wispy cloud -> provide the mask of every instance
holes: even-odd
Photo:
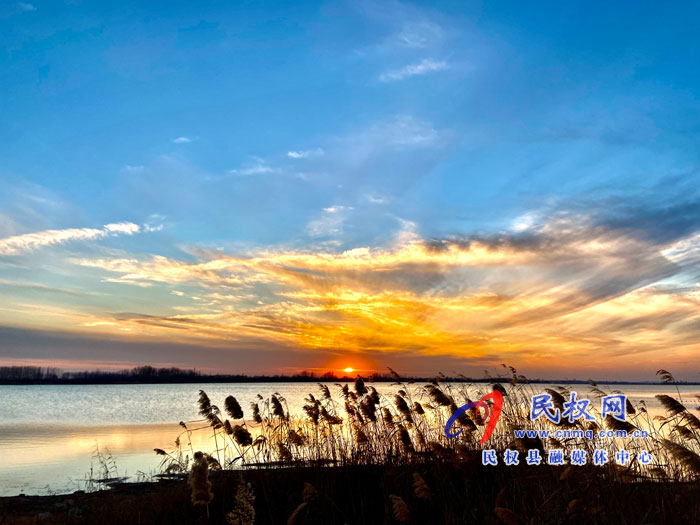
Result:
[[[36,11],[37,9],[33,4],[24,2],[18,2],[16,5],[21,11],[28,12]]]
[[[430,123],[408,115],[400,115],[393,119],[378,124],[371,129],[366,136],[372,136],[389,145],[398,146],[426,146],[434,144],[437,140],[440,134]]]
[[[347,214],[354,208],[346,206],[331,206],[323,209],[320,216],[310,221],[307,227],[307,231],[311,237],[325,237],[337,235],[341,233],[343,224],[347,217]]]
[[[382,195],[370,194],[366,194],[365,196],[364,194],[364,199],[373,204],[384,204],[389,203],[391,199],[387,197]]]
[[[58,230],[48,230],[0,239],[0,255],[16,255],[27,252],[46,246],[65,243],[70,241],[93,240],[113,235],[131,235],[140,231],[141,227],[129,221],[104,225],[102,229],[92,228],[77,228]]]
[[[379,76],[379,80],[382,82],[388,82],[402,80],[409,77],[424,75],[433,72],[445,70],[449,68],[447,61],[438,61],[428,58],[426,58],[417,63],[408,65],[404,67],[396,70],[387,71]]]
[[[294,159],[302,159],[315,157],[319,157],[324,155],[324,150],[321,148],[314,148],[316,149],[292,151],[288,151],[287,156]]]
[[[178,144],[184,144],[192,142],[192,139],[184,136],[180,136],[172,140],[173,143]]]
[[[133,174],[140,173],[144,172],[146,168],[142,165],[125,165],[122,169],[124,172]]]
[[[261,175],[275,173],[280,170],[271,166],[263,159],[257,157],[253,157],[252,161],[239,168],[235,169],[229,170],[229,174],[246,176],[255,175]]]
[[[90,295],[90,292],[80,291],[80,292],[64,288],[55,287],[49,286],[39,283],[23,281],[16,281],[4,279],[0,279],[0,287],[4,287],[28,290],[42,293],[46,292],[53,293],[57,293],[78,296]]]
[[[425,48],[435,44],[443,38],[444,30],[440,25],[431,21],[425,19],[406,23],[396,36],[396,40],[402,45],[411,48]]]

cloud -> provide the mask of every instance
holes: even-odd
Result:
[[[124,234],[131,235],[140,231],[140,227],[135,224],[127,222],[120,222],[122,223],[108,224],[104,226],[104,230],[111,233],[120,233]]]
[[[603,218],[560,212],[550,214],[519,232],[440,239],[421,239],[413,222],[405,221],[393,248],[360,247],[344,251],[267,250],[241,257],[212,253],[193,263],[158,257],[149,260],[127,259],[75,260],[80,264],[120,275],[116,279],[199,286],[208,302],[175,316],[117,318],[118,325],[164,333],[184,330],[193,337],[225,338],[237,333],[317,349],[332,348],[343,352],[438,356],[480,359],[503,359],[512,363],[547,362],[547,356],[557,356],[556,367],[570,367],[592,353],[620,368],[630,352],[639,352],[639,362],[652,366],[655,359],[677,361],[700,348],[696,327],[700,320],[700,288],[693,286],[680,293],[658,285],[681,277],[696,264],[696,236],[660,244],[626,229],[602,226]],[[309,224],[310,234],[331,235],[341,230],[348,207],[334,206],[323,209],[320,216]],[[255,300],[241,305],[239,291],[231,301],[218,291],[227,288],[251,293]],[[684,256],[683,262],[664,255]]]
[[[122,168],[124,172],[133,174],[140,173],[144,172],[145,168],[145,166],[141,165],[126,165]]]
[[[271,167],[264,159],[254,157],[252,161],[240,168],[229,170],[230,174],[245,176],[256,175],[261,175],[275,173],[280,169]]]
[[[83,296],[89,294],[89,292],[78,292],[73,290],[62,288],[49,286],[39,283],[23,281],[16,281],[4,279],[0,279],[0,287],[4,287],[44,293],[46,292],[64,294],[76,296]]]
[[[381,82],[388,82],[402,80],[409,77],[424,75],[433,72],[445,70],[449,68],[447,61],[438,61],[428,58],[426,58],[417,63],[408,65],[402,68],[385,72],[378,77]]]
[[[388,122],[381,124],[374,128],[375,132],[380,135],[388,144],[396,146],[424,146],[434,144],[439,137],[439,133],[431,124],[413,117],[402,115]]]
[[[0,239],[0,255],[16,255],[32,251],[41,247],[79,240],[93,240],[119,234],[131,235],[140,231],[140,226],[127,222],[108,224],[101,229],[91,228],[78,228],[58,230],[48,230]]]
[[[366,194],[365,196],[364,194],[364,199],[373,204],[385,204],[389,203],[391,199],[388,197],[382,195],[370,194]]]
[[[328,237],[338,235],[342,232],[342,226],[347,217],[348,213],[354,209],[352,207],[342,206],[331,206],[323,209],[321,215],[308,223],[307,231],[311,237]]]
[[[28,12],[36,11],[37,9],[33,4],[22,2],[18,2],[16,5],[21,11]]]
[[[288,157],[295,159],[302,159],[315,157],[319,157],[324,155],[324,150],[320,148],[316,148],[309,150],[289,151],[287,154]]]
[[[181,136],[172,140],[173,143],[178,144],[183,144],[192,142],[192,139],[191,139],[187,137]]]
[[[444,32],[443,28],[438,24],[425,19],[406,23],[401,30],[396,36],[396,40],[402,45],[411,48],[425,48],[435,44],[443,38]]]

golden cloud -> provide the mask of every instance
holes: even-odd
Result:
[[[90,319],[84,322],[107,330],[112,322],[140,336],[179,337],[234,340],[241,337],[258,337],[274,342],[293,343],[301,347],[360,353],[407,353],[482,358],[487,355],[522,364],[557,362],[556,366],[572,365],[581,360],[602,359],[619,365],[632,354],[645,361],[668,360],[671,343],[679,359],[700,349],[698,295],[672,292],[653,286],[682,272],[679,262],[663,255],[673,247],[657,245],[626,235],[569,220],[551,223],[528,236],[436,241],[413,239],[392,248],[374,249],[364,247],[337,253],[269,249],[243,257],[202,252],[198,261],[188,262],[157,256],[149,258],[78,259],[75,263],[105,271],[112,282],[178,285],[178,296],[190,303],[177,306],[177,313],[154,316],[129,315]]]

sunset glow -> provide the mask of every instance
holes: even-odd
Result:
[[[354,369],[350,367],[348,367],[343,370],[343,371],[347,373],[351,373],[354,372]]]

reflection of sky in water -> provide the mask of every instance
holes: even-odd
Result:
[[[103,450],[108,449],[114,455],[120,475],[135,477],[139,471],[148,473],[156,470],[161,458],[154,454],[153,448],[173,449],[173,442],[182,430],[177,423],[182,420],[191,421],[199,419],[196,397],[200,388],[206,391],[214,404],[222,408],[227,394],[236,396],[248,417],[250,402],[257,401],[257,393],[266,398],[277,391],[284,395],[292,413],[299,413],[308,393],[319,394],[318,385],[311,383],[155,385],[19,386],[0,386],[0,495],[28,494],[46,492],[47,487],[58,492],[68,492],[82,488],[76,482],[83,480],[92,466],[98,472],[97,461],[92,458],[96,443]],[[599,385],[604,391],[621,390],[635,403],[644,399],[651,416],[664,413],[654,395],[660,393],[677,396],[675,387],[654,385]],[[194,432],[192,436],[194,450],[214,450],[211,432]],[[697,404],[698,386],[679,386],[686,407],[693,409]],[[569,389],[577,391],[580,397],[590,399],[593,407],[599,410],[599,401],[592,396],[588,385],[569,385]],[[399,387],[384,383],[372,385],[391,402]],[[489,385],[481,384],[468,391],[476,399],[476,388],[485,392]],[[336,401],[341,399],[338,387],[330,384],[331,391]],[[535,394],[551,385],[530,385]],[[183,435],[183,446],[188,441]]]

